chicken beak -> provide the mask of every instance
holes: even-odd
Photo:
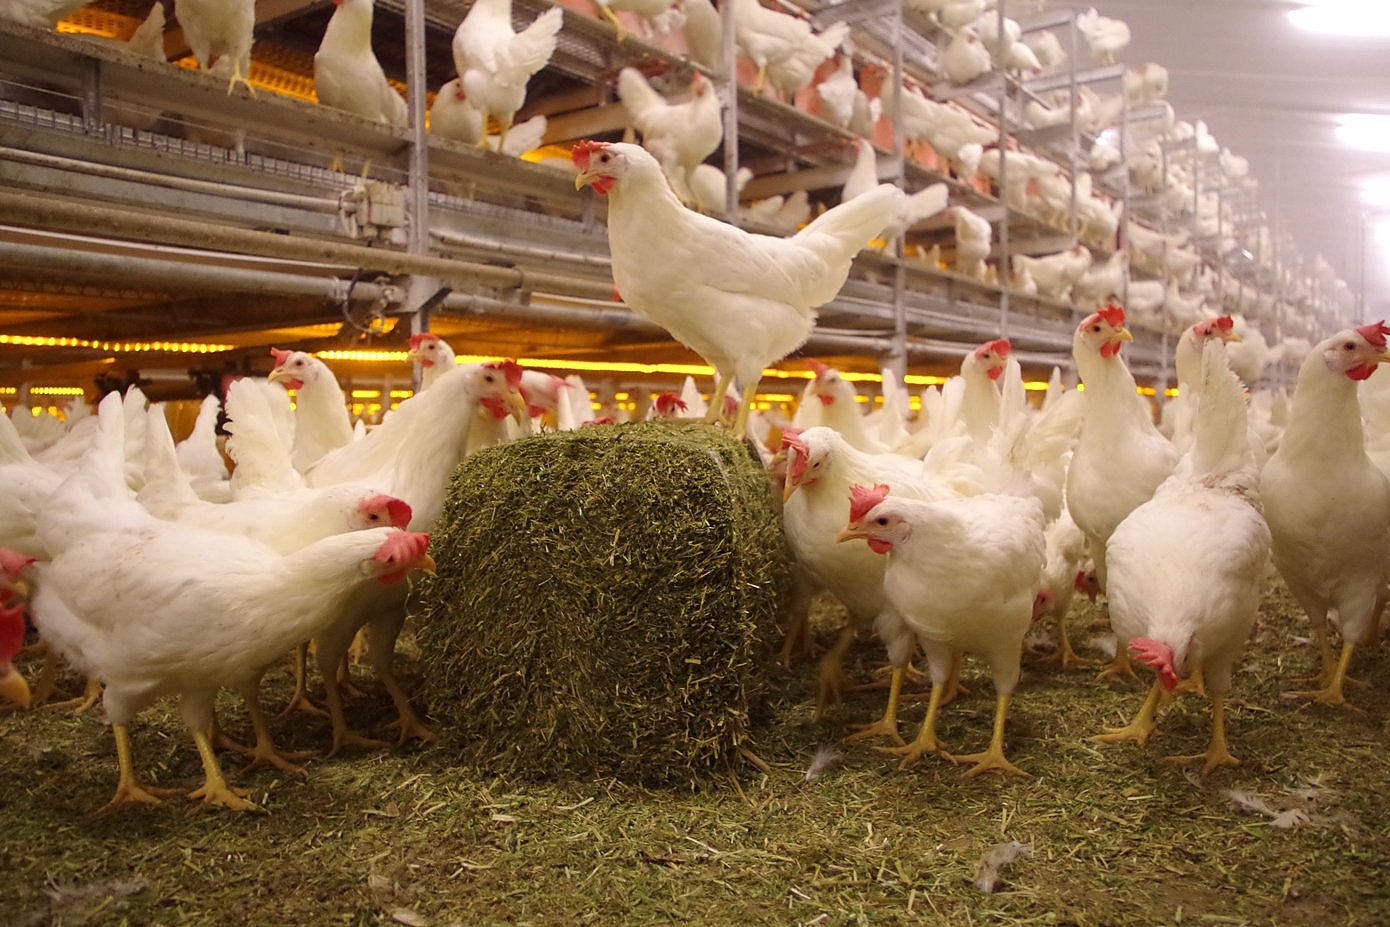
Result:
[[[587,170],[583,170],[578,173],[575,178],[575,191],[579,190],[591,184],[596,180],[598,175],[591,171]]]
[[[513,389],[508,394],[505,401],[509,412],[518,425],[524,425],[530,421],[529,411],[527,402],[518,390]]]
[[[863,539],[868,537],[868,532],[859,526],[851,525],[842,530],[837,536],[837,542],[844,542],[857,539]]]
[[[30,593],[30,587],[23,579],[18,579],[9,583],[8,587],[13,597],[18,600],[24,602],[28,601]]]
[[[799,484],[795,482],[789,476],[784,480],[783,495],[783,500],[784,504],[789,501],[799,488]]]
[[[1241,336],[1232,331],[1227,331],[1222,336],[1222,340],[1227,343],[1241,343],[1243,340]]]
[[[282,368],[277,367],[270,371],[267,377],[268,382],[276,382],[284,378],[285,374]]]
[[[436,561],[428,554],[423,554],[415,568],[432,576],[436,574]]]
[[[1132,333],[1126,328],[1122,326],[1115,331],[1113,335],[1114,338],[1122,342],[1132,342],[1134,339]]]
[[[1390,351],[1381,351],[1371,356],[1371,360],[1377,364],[1390,362]]]
[[[30,704],[30,689],[24,677],[11,666],[4,675],[0,677],[0,701],[7,701],[23,708],[28,708]]]

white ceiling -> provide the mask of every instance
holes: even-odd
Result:
[[[1307,4],[1286,0],[1097,0],[1093,3],[1052,0],[1046,9],[1082,9],[1094,5],[1102,15],[1126,20],[1134,38],[1120,59],[1130,65],[1154,60],[1169,69],[1169,99],[1181,120],[1203,120],[1218,142],[1250,160],[1252,174],[1260,183],[1260,205],[1294,240],[1300,255],[1309,262],[1320,253],[1355,292],[1362,290],[1364,252],[1365,319],[1390,316],[1390,233],[1385,247],[1377,247],[1373,234],[1361,225],[1368,216],[1357,185],[1363,177],[1390,172],[1390,155],[1351,151],[1334,138],[1335,115],[1350,112],[1390,114],[1390,39],[1329,38],[1301,31],[1288,22],[1287,11]]]

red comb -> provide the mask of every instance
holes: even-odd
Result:
[[[36,562],[36,558],[27,556],[7,548],[0,548],[0,569],[11,579],[18,579],[21,572],[31,563]]]
[[[274,359],[274,366],[277,367],[283,366],[293,352],[272,347],[270,351]]]
[[[512,388],[520,389],[524,369],[513,361],[505,361],[485,363],[483,368],[493,370],[499,370],[503,372],[507,382]]]
[[[1233,317],[1227,315],[1216,318],[1213,322],[1214,327],[1220,329],[1228,331],[1232,330],[1234,325]]]
[[[25,631],[25,607],[21,604],[11,607],[0,606],[0,664],[8,664],[22,648]]]
[[[657,411],[663,414],[668,414],[678,409],[683,412],[687,410],[688,406],[675,392],[663,392],[656,397],[655,404]]]
[[[1124,326],[1126,318],[1123,308],[1112,302],[1095,314],[1099,316],[1112,327],[1117,328]]]
[[[797,481],[804,475],[810,451],[809,447],[802,437],[803,429],[795,427],[788,427],[783,430],[781,437],[781,450],[795,452],[791,459],[788,476]]]
[[[378,494],[365,500],[359,505],[359,509],[365,513],[384,505],[390,519],[391,526],[401,528],[407,527],[412,517],[412,509],[404,500],[384,494]]]
[[[1390,327],[1385,326],[1384,320],[1358,327],[1354,330],[1374,347],[1382,349],[1386,347],[1387,341],[1387,334],[1390,334]]]
[[[816,380],[833,368],[821,361],[816,359],[808,359],[806,362],[808,367],[816,374]]]
[[[573,164],[581,170],[588,170],[591,155],[596,151],[606,148],[608,143],[584,139],[575,143],[571,150],[571,157]]]
[[[407,570],[413,566],[425,555],[428,545],[429,535],[421,532],[395,531],[389,535],[374,554],[373,560],[379,564],[400,565],[399,570],[379,576],[378,580],[385,584],[393,584],[402,580]]]
[[[885,484],[877,484],[871,487],[856,485],[851,488],[849,513],[851,523],[856,523],[863,519],[873,508],[886,499],[889,493],[889,487]]]
[[[982,358],[985,354],[992,351],[998,354],[1002,357],[1007,357],[1011,351],[1011,344],[1009,340],[1001,338],[987,342],[978,347],[974,352],[974,356],[978,359]]]
[[[412,350],[420,348],[422,344],[431,341],[438,341],[440,337],[430,332],[420,332],[410,336],[408,343],[408,348]]]
[[[1131,653],[1142,662],[1156,670],[1161,684],[1166,689],[1171,690],[1176,687],[1178,680],[1173,665],[1173,651],[1169,645],[1146,637],[1142,637],[1131,640],[1128,646]]]

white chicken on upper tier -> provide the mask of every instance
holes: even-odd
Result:
[[[1370,377],[1381,363],[1390,361],[1386,336],[1390,331],[1382,323],[1374,323],[1338,332],[1317,345],[1302,362],[1284,435],[1261,475],[1260,491],[1273,539],[1273,560],[1293,596],[1305,610],[1320,650],[1322,664],[1316,690],[1297,693],[1325,704],[1344,704],[1343,689],[1354,647],[1368,643],[1375,631],[1390,572],[1390,482],[1367,456],[1356,383]],[[1327,630],[1329,622],[1339,630],[1343,645],[1340,659],[1333,658]]]
[[[808,20],[777,11],[764,6],[757,0],[731,0],[734,4],[735,38],[737,45],[757,67],[758,74],[754,90],[759,93],[767,82],[769,70],[798,57],[818,54],[817,63],[829,56],[843,36],[846,27],[838,24],[827,29],[826,33],[836,30],[840,35],[829,46],[814,32]]]
[[[461,78],[454,78],[440,87],[429,113],[429,130],[433,134],[489,149],[507,155],[517,157],[540,146],[548,121],[544,115],[538,115],[511,127],[504,146],[499,136],[486,134],[486,115],[466,97]]]
[[[256,19],[254,0],[174,0],[175,17],[192,52],[203,69],[211,69],[217,59],[227,56],[233,64],[228,86],[229,93],[238,81],[251,88],[248,82],[251,50]]]
[[[511,0],[476,0],[456,30],[452,44],[455,67],[462,80],[466,95],[482,113],[495,119],[499,128],[499,147],[504,146],[517,111],[524,105],[528,80],[549,62],[556,45],[556,37],[563,23],[563,13],[559,5],[545,11],[520,33],[513,31]]]
[[[847,278],[854,255],[895,216],[903,193],[887,183],[825,213],[786,240],[748,232],[685,208],[666,181],[655,158],[638,145],[585,141],[574,146],[572,158],[579,169],[575,188],[590,185],[609,198],[608,233],[615,285],[624,300],[636,313],[660,325],[717,369],[717,381],[709,406],[716,415],[735,379],[743,395],[733,432],[744,436],[750,408],[765,365],[779,360],[805,342],[816,322],[815,308],[834,298]]]
[[[978,754],[946,756],[954,762],[974,762],[967,776],[993,771],[1022,774],[1003,753],[1005,724],[1011,696],[1019,677],[1023,639],[1031,623],[1033,604],[1044,560],[1043,511],[1037,499],[990,494],[933,502],[892,497],[886,485],[856,487],[851,497],[849,525],[838,535],[841,542],[864,538],[873,552],[887,555],[883,590],[887,619],[879,625],[900,627],[897,638],[888,642],[896,665],[917,643],[925,652],[933,685],[927,715],[916,738],[909,746],[878,749],[902,757],[902,766],[910,765],[926,753],[944,749],[936,735],[937,716],[954,663],[965,653],[974,653],[988,662],[998,698],[990,747]]]
[[[1116,54],[1128,46],[1131,40],[1131,32],[1129,27],[1124,21],[1099,15],[1094,7],[1077,15],[1075,19],[1076,28],[1085,40],[1094,60],[1104,64],[1114,63]]]
[[[810,85],[819,66],[832,55],[849,34],[850,26],[846,23],[832,23],[818,34],[814,34],[796,47],[791,54],[769,63],[766,72],[767,83],[782,94],[784,99],[791,99],[794,94]]]
[[[885,228],[881,236],[885,246],[891,245],[895,240],[918,223],[943,211],[948,206],[950,190],[945,183],[934,183],[904,197],[899,211]],[[878,186],[876,149],[868,139],[858,137],[854,142],[856,153],[855,163],[841,190],[841,202],[846,202]]]
[[[91,0],[0,0],[0,18],[39,28],[55,29],[58,22],[86,5]]]
[[[315,90],[320,103],[399,128],[408,123],[408,110],[405,100],[389,83],[372,47],[372,25],[375,0],[333,0],[336,6],[314,58]]]
[[[690,202],[691,172],[718,148],[723,139],[723,125],[718,94],[704,74],[696,72],[692,80],[690,98],[680,103],[668,103],[636,68],[626,67],[619,74],[619,96],[635,127],[641,133],[643,145],[657,160],[683,201]]]
[[[834,72],[815,86],[823,106],[822,113],[826,120],[857,135],[870,136],[881,115],[882,103],[878,97],[870,99],[860,87],[854,73],[854,63],[851,55],[841,54]]]
[[[1201,397],[1195,412],[1194,441],[1172,476],[1161,485],[1152,499],[1133,510],[1111,535],[1107,548],[1108,580],[1106,591],[1117,642],[1156,670],[1157,677],[1137,716],[1128,726],[1091,738],[1100,742],[1132,741],[1143,744],[1155,728],[1155,714],[1165,690],[1174,690],[1180,678],[1199,673],[1212,702],[1212,733],[1206,752],[1170,760],[1203,760],[1205,774],[1222,765],[1237,765],[1225,737],[1224,708],[1234,666],[1255,624],[1271,542],[1256,490],[1258,471],[1248,438],[1246,405],[1240,381],[1230,370],[1221,342],[1206,341],[1201,355]]]

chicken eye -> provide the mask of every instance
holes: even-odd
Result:
[[[1097,323],[1091,327],[1091,331],[1097,333],[1101,333],[1102,329],[1101,325]]]
[[[374,522],[380,520],[380,514],[374,512],[369,515],[369,520]]]
[[[601,163],[608,163],[610,160],[610,154],[605,153],[601,155],[599,159]]]
[[[881,516],[875,519],[875,524],[881,526],[888,526],[888,520],[886,516]]]
[[[494,382],[494,378],[492,374],[486,374],[484,377],[485,382],[490,383]]]
[[[1355,343],[1349,341],[1344,344],[1344,349],[1348,351],[1355,351],[1356,347]]]

